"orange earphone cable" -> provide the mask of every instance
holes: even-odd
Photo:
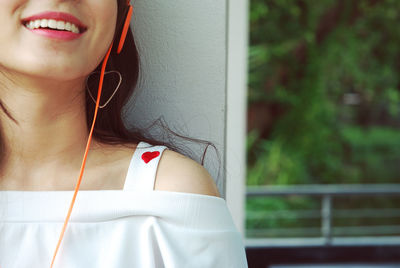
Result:
[[[130,22],[133,12],[133,8],[128,2],[128,12],[126,18],[121,35],[121,37],[120,41],[118,45],[117,51],[118,55],[122,50],[123,46],[124,45],[128,30],[129,30]]]
[[[53,268],[56,257],[64,236],[76,199],[81,183],[84,171],[89,150],[92,139],[95,124],[99,108],[100,99],[102,91],[103,84],[105,71],[107,64],[109,58],[113,47],[113,43],[112,43],[103,61],[101,71],[98,91],[96,103],[93,120],[87,143],[84,155],[82,162],[80,173],[75,189],[74,193],[62,230],[54,253],[50,268]],[[125,42],[126,36],[129,30],[130,22],[133,12],[133,7],[130,5],[129,0],[127,0],[128,10],[124,25],[122,30],[121,37],[117,50],[118,55],[121,51]]]
[[[79,177],[76,185],[74,194],[62,229],[53,257],[50,268],[52,268],[54,264],[57,254],[65,233],[72,211],[80,186],[82,179],[85,166],[91,142],[95,124],[99,107],[100,100],[106,67],[113,45],[112,43],[105,57],[102,65],[99,85],[97,98],[96,103],[93,120],[84,155],[82,163]]]

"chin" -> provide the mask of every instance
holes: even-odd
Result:
[[[66,55],[62,53],[50,55],[42,55],[44,54],[39,52],[37,53],[23,53],[19,54],[15,53],[2,57],[0,55],[0,71],[8,74],[12,76],[16,75],[16,76],[20,77],[45,79],[59,81],[70,81],[84,78],[94,70],[98,65],[97,61],[87,60],[91,55],[84,54]]]
[[[49,62],[45,63],[42,62],[41,64],[37,64],[33,63],[29,64],[25,64],[23,68],[15,70],[18,74],[27,77],[40,79],[44,80],[65,82],[84,78],[91,73],[92,69],[90,66],[79,66],[72,64],[60,64],[62,63],[54,64]]]
[[[63,82],[67,82],[85,79],[87,75],[85,73],[79,72],[65,72],[62,70],[54,70],[54,69],[50,72],[36,72],[31,74],[31,76],[42,80],[55,81]]]

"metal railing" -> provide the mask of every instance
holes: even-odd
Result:
[[[384,226],[367,226],[362,228],[363,231],[372,235],[377,233],[388,236],[340,237],[333,235],[333,228],[337,232],[345,233],[349,230],[356,231],[358,227],[335,227],[332,225],[333,211],[333,199],[338,197],[371,196],[376,197],[380,196],[389,197],[400,196],[400,184],[372,184],[366,185],[347,184],[331,185],[301,185],[279,186],[248,186],[246,194],[248,198],[257,197],[280,197],[296,195],[298,196],[319,197],[321,201],[321,207],[320,211],[297,211],[296,217],[301,218],[320,218],[321,222],[320,229],[313,228],[309,228],[310,232],[322,234],[318,237],[292,238],[246,238],[246,246],[261,246],[265,245],[272,246],[288,246],[355,245],[400,245],[400,236],[389,235],[395,233],[400,233],[400,225]],[[335,211],[335,216],[339,215],[350,218],[361,217],[385,217],[383,218],[400,217],[400,203],[398,208],[385,209],[357,210],[343,210]],[[287,211],[278,212],[274,212],[274,217],[288,215]],[[288,233],[291,228],[284,228]],[[263,216],[262,211],[259,216]]]

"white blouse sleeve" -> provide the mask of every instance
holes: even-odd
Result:
[[[154,237],[154,243],[147,246],[151,247],[155,246],[159,247],[160,256],[165,267],[223,267],[238,268],[247,267],[247,263],[243,241],[233,222],[231,215],[224,199],[216,197],[192,194],[186,194],[182,193],[182,200],[173,199],[180,204],[173,204],[172,207],[177,208],[173,213],[160,218],[149,225],[149,229],[145,233]],[[147,236],[143,241],[149,241]]]

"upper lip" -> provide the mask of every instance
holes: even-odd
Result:
[[[82,23],[78,18],[73,15],[68,13],[60,12],[47,11],[22,19],[22,23],[24,24],[30,21],[32,21],[40,19],[49,19],[60,20],[72,23],[74,24],[82,30],[86,30],[87,26]]]

